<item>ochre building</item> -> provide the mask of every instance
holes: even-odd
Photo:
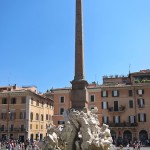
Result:
[[[53,104],[53,100],[49,98],[47,98],[40,94],[39,95],[37,89],[35,86],[25,87],[17,87],[15,84],[14,86],[10,86],[0,87],[0,139],[5,139],[9,138],[14,139],[21,139],[19,140],[23,141],[26,139],[34,140],[35,139],[43,139],[46,135],[47,131],[47,127],[51,122],[52,124],[52,118],[54,109]]]

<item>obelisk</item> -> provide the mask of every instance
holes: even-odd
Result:
[[[86,80],[85,81],[84,72],[84,50],[83,45],[84,47],[83,40],[83,31],[82,14],[82,0],[76,0],[76,15],[75,32],[75,73],[74,80],[70,83],[72,83],[72,90],[71,94],[72,108],[75,108],[77,110],[81,110],[86,107],[87,108],[88,97],[87,86],[88,84]]]

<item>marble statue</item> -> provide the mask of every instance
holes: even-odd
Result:
[[[45,139],[45,145],[44,150],[54,149],[55,150],[109,150],[110,146],[112,143],[112,139],[108,125],[104,124],[103,125],[102,127],[98,126],[100,125],[97,114],[96,114],[98,110],[95,107],[95,109],[85,112],[87,111],[80,111],[73,109],[72,109],[65,111],[64,115],[65,119],[65,123],[64,126],[60,126],[56,127],[54,125],[50,125],[47,130],[47,136]]]

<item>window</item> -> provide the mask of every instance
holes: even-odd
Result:
[[[36,125],[36,129],[38,129],[38,125]]]
[[[112,96],[114,97],[118,97],[119,95],[119,91],[118,90],[114,90],[113,92],[112,90]]]
[[[113,116],[113,122],[116,123],[120,123],[120,116]]]
[[[16,98],[11,98],[11,104],[16,104]]]
[[[108,102],[102,102],[102,109],[107,109],[108,107]]]
[[[135,116],[129,116],[129,123],[135,123],[136,121],[135,120]]]
[[[58,120],[58,125],[65,124],[65,121],[60,120],[59,122]]]
[[[41,125],[41,129],[43,129],[43,125]]]
[[[20,119],[26,119],[26,112],[20,112]]]
[[[48,114],[46,114],[46,120],[48,120]]]
[[[144,90],[143,89],[139,89],[138,91],[137,89],[137,94],[140,95],[144,94]]]
[[[118,101],[114,101],[114,111],[118,111],[119,109],[118,105]]]
[[[138,116],[138,121],[141,122],[146,122],[146,114],[144,113],[139,113]]]
[[[126,80],[122,80],[122,83],[125,84],[126,84]]]
[[[44,121],[44,117],[42,113],[41,117],[41,121]]]
[[[36,120],[39,120],[39,115],[40,114],[36,113]]]
[[[102,91],[101,94],[102,97],[108,97],[108,91]]]
[[[39,106],[39,100],[36,101],[36,106]]]
[[[41,104],[42,108],[44,106],[44,102],[42,100]]]
[[[21,131],[24,131],[25,130],[24,125],[21,125]]]
[[[60,103],[64,103],[64,97],[62,95],[60,98]]]
[[[14,125],[11,124],[10,129],[12,132],[14,128]]]
[[[32,122],[33,118],[33,112],[31,112],[30,115],[30,119]]]
[[[26,103],[26,97],[21,97],[21,103],[24,104]]]
[[[107,116],[103,116],[102,119],[103,123],[107,124],[108,122],[109,124],[109,118]]]
[[[7,120],[7,113],[1,113],[1,119],[5,120],[6,118]]]
[[[47,108],[48,106],[48,101],[47,103]]]
[[[139,108],[143,108],[145,103],[144,100],[145,99],[138,99],[138,104]]]
[[[133,100],[129,100],[129,108],[133,108]]]
[[[11,112],[10,114],[10,118],[11,120],[16,119],[16,113],[15,112]]]
[[[63,115],[64,111],[64,108],[60,108],[60,115]]]
[[[2,98],[2,104],[7,104],[7,98]]]
[[[1,126],[1,131],[4,131],[4,125]]]
[[[132,90],[128,90],[128,95],[131,96],[132,96]]]
[[[32,129],[32,124],[30,124],[30,129]]]
[[[90,95],[90,101],[93,102],[95,101],[95,96],[94,95]]]

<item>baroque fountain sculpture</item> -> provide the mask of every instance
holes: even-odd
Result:
[[[45,143],[40,146],[43,150],[51,150],[49,149],[58,150],[109,150],[110,146],[112,143],[112,139],[108,125],[104,124],[103,125],[102,127],[98,126],[100,125],[97,114],[96,114],[98,110],[95,108],[92,110],[87,112],[86,108],[82,110],[84,111],[80,111],[73,109],[72,109],[65,111],[64,115],[65,119],[65,125],[63,126],[61,125],[57,127],[53,126],[55,125],[50,125],[48,128],[47,133],[48,133],[46,138],[45,139]]]

